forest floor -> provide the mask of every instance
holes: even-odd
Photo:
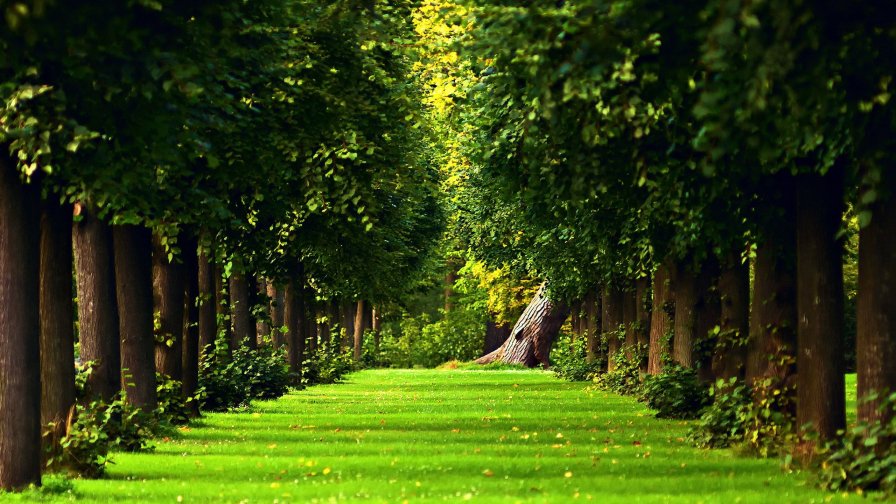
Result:
[[[589,389],[588,384],[565,383],[542,371],[374,370],[352,374],[344,384],[314,387],[271,402],[257,402],[246,412],[211,414],[182,431],[178,438],[159,442],[154,453],[117,455],[104,480],[75,480],[70,491],[55,494],[49,489],[17,496],[21,500],[104,502],[295,502],[322,503],[348,501],[401,503],[426,501],[511,503],[516,502],[672,502],[693,503],[858,501],[862,497],[829,494],[816,489],[807,475],[782,471],[780,461],[741,458],[728,450],[698,450],[687,445],[687,422],[657,420],[637,401]]]

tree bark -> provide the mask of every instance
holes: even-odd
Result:
[[[622,318],[625,330],[624,339],[624,344],[627,358],[631,358],[632,354],[631,350],[637,345],[637,292],[634,288],[634,285],[630,285],[629,289],[622,292]]]
[[[694,350],[694,345],[696,341],[696,306],[698,302],[698,293],[697,276],[690,266],[681,265],[677,268],[674,281],[675,316],[673,324],[674,330],[672,349],[672,355],[673,361],[682,366],[690,369],[695,367]]]
[[[268,298],[267,311],[266,309],[268,319],[260,318],[256,321],[256,336],[259,344],[263,343],[267,337],[270,337],[272,324],[270,322],[270,298],[267,294],[267,288],[268,284],[267,280],[262,279],[262,280],[255,282],[256,292],[257,293],[256,297],[259,302],[266,297]]]
[[[77,304],[79,329],[80,357],[83,362],[94,362],[94,367],[87,381],[87,388],[90,395],[108,402],[121,390],[121,363],[118,308],[116,298],[111,227],[97,218],[92,209],[77,204],[76,209],[82,219],[72,227],[72,236],[75,252],[75,265],[78,303]]]
[[[881,400],[896,390],[896,293],[896,194],[891,193],[886,200],[876,202],[872,208],[872,221],[860,231],[859,262],[859,278],[857,308],[857,352],[858,396],[864,399],[874,392],[879,393],[879,399],[859,403],[858,420],[873,423],[890,422],[893,412],[879,410]]]
[[[727,381],[733,378],[743,379],[745,375],[745,366],[747,359],[747,345],[749,330],[749,267],[735,254],[730,254],[720,275],[718,285],[721,308],[720,330],[719,337],[714,350],[713,363],[713,373],[716,377]]]
[[[721,303],[718,288],[718,284],[720,273],[719,264],[714,255],[710,255],[700,269],[696,282],[697,302],[695,306],[694,357],[700,379],[706,383],[712,383],[715,379],[712,367],[716,338],[709,335],[721,324]]]
[[[119,330],[121,341],[122,387],[126,390],[127,402],[150,412],[157,404],[157,395],[154,357],[152,255],[152,238],[149,229],[132,225],[113,226],[114,257],[117,301],[119,313]]]
[[[74,313],[72,283],[73,273],[72,231],[72,208],[67,205],[61,205],[55,201],[45,201],[42,205],[40,228],[40,359],[41,381],[41,423],[44,427],[51,422],[55,423],[54,435],[45,439],[44,454],[49,450],[56,451],[58,442],[65,433],[66,419],[75,401],[74,334]]]
[[[229,300],[228,289],[225,289],[224,275],[223,268],[216,261],[214,264],[214,284],[216,323],[216,330],[215,345],[217,345],[217,335],[223,331],[223,342],[229,356],[232,356],[232,332],[230,322]]]
[[[671,271],[673,267],[668,260],[657,268],[653,280],[653,296],[649,337],[648,373],[653,375],[662,373],[664,365],[664,360],[669,353],[675,315],[675,300],[673,296],[671,281]]]
[[[40,484],[41,464],[41,413],[39,289],[40,280],[39,259],[40,249],[39,190],[34,183],[26,185],[21,182],[18,171],[3,153],[0,159],[0,490],[20,490],[33,483]]]
[[[199,252],[197,282],[199,300],[198,317],[199,345],[200,357],[205,359],[207,355],[213,355],[217,330],[215,280],[215,269],[210,259],[208,250],[201,248]]]
[[[194,397],[198,389],[200,346],[199,321],[200,314],[199,299],[199,268],[198,243],[194,237],[184,241],[183,246],[186,279],[184,296],[185,300],[185,306],[183,330],[182,379],[182,390],[184,397]],[[192,416],[199,416],[198,402],[193,400],[190,404]]]
[[[183,333],[186,274],[183,262],[178,260],[169,260],[168,251],[158,235],[154,235],[152,245],[152,270],[154,317],[158,317],[158,332],[155,343],[155,369],[160,373],[178,381],[183,381]]]
[[[340,343],[342,348],[345,349],[350,346],[350,341],[353,337],[354,333],[354,323],[356,308],[356,304],[347,302],[342,307],[342,327],[343,331],[340,336]]]
[[[356,306],[356,310],[354,326],[353,343],[353,356],[355,361],[360,361],[362,354],[362,350],[364,333],[367,328],[366,321],[366,304],[364,300],[358,300]]]
[[[796,297],[796,195],[792,177],[788,175],[775,179],[770,192],[770,201],[764,202],[767,208],[780,211],[765,233],[764,240],[757,249],[754,265],[754,283],[749,328],[750,334],[747,352],[746,381],[751,384],[764,378],[776,378],[792,390],[796,387],[797,316]]]
[[[285,304],[283,288],[276,286],[272,280],[271,282],[268,282],[267,293],[271,300],[271,305],[270,309],[272,324],[272,343],[278,350],[284,343],[282,328],[284,324],[284,312]]]
[[[569,315],[569,308],[563,303],[550,301],[545,295],[545,284],[542,285],[515,325],[510,336],[500,348],[476,360],[477,364],[486,364],[492,362],[502,362],[510,364],[521,364],[531,368],[540,364],[546,368],[550,365],[549,359],[552,346],[561,327]]]
[[[379,355],[381,340],[381,327],[380,312],[375,306],[371,306],[371,328],[373,333],[374,341],[375,354]]]
[[[495,321],[495,315],[491,313],[489,315],[489,319],[486,324],[486,329],[485,342],[483,354],[488,354],[498,349],[507,339],[510,336],[511,328],[507,323],[499,324]]]
[[[288,347],[288,361],[296,383],[300,383],[302,371],[302,361],[304,352],[305,332],[306,326],[304,318],[305,306],[303,280],[291,280],[286,288],[285,299],[285,310],[284,314],[288,329],[286,336],[286,343]]]
[[[635,339],[640,352],[647,352],[649,348],[650,337],[651,305],[652,300],[651,295],[650,276],[646,276],[637,279],[635,283],[636,319]],[[641,361],[641,372],[647,372],[648,360],[646,354],[644,356]]]
[[[602,317],[602,331],[607,342],[607,371],[613,371],[616,366],[615,359],[621,347],[622,341],[618,332],[623,322],[623,294],[622,290],[614,286],[605,286],[603,290],[602,301],[603,316]]]
[[[310,286],[306,286],[306,323],[307,327],[306,332],[307,339],[306,348],[308,355],[313,354],[317,348],[318,331],[317,314],[317,305],[314,291]]]
[[[235,267],[230,278],[230,288],[231,336],[230,345],[233,350],[243,345],[253,349],[254,346],[253,329],[250,322],[249,291],[249,284],[245,273]]]
[[[597,359],[600,349],[599,329],[601,326],[600,308],[597,293],[597,288],[592,288],[584,299],[585,313],[586,361],[590,363]]]
[[[842,244],[836,237],[842,218],[843,192],[842,172],[836,168],[825,176],[805,175],[798,180],[797,206],[797,267],[798,351],[797,355],[798,383],[797,426],[811,424],[822,440],[832,439],[838,430],[845,427],[843,343],[844,313],[844,300],[842,258]]]

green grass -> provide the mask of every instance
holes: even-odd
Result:
[[[154,454],[118,454],[105,480],[75,480],[70,494],[56,481],[57,493],[30,493],[17,498],[28,500],[103,502],[379,502],[583,502],[707,502],[823,502],[845,498],[816,490],[803,474],[782,472],[779,461],[739,458],[727,450],[705,451],[692,448],[685,441],[687,422],[655,420],[645,408],[633,400],[587,389],[585,384],[565,383],[541,371],[377,370],[352,374],[346,384],[315,387],[272,402],[258,402],[250,413],[210,414],[175,440],[160,442]]]

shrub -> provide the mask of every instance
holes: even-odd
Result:
[[[191,404],[199,399],[196,397],[183,398],[182,382],[173,379],[160,373],[156,373],[157,385],[158,406],[156,410],[156,415],[161,419],[173,425],[184,425],[189,422],[191,415]]]
[[[286,363],[286,358],[284,350],[276,350],[271,346],[262,346],[254,350],[244,346],[240,347],[234,351],[232,363],[248,388],[248,398],[266,400],[280,398],[288,392],[290,381],[289,367]]]
[[[752,454],[767,457],[784,453],[793,440],[795,424],[792,399],[792,390],[788,390],[778,379],[768,378],[754,383],[752,387],[738,383],[735,378],[728,381],[719,380],[709,392],[714,402],[703,411],[699,421],[690,431],[689,438],[696,446],[707,448],[720,448],[736,446]]]
[[[153,449],[150,440],[163,427],[152,415],[139,408],[127,404],[120,395],[110,403],[97,400],[86,403],[76,403],[68,417],[64,436],[59,442],[59,450],[50,453],[46,466],[53,470],[64,470],[84,477],[100,477],[111,459],[110,452],[116,449],[127,451],[144,451]],[[55,432],[55,424],[50,423],[43,436],[53,436]]]
[[[889,414],[890,421],[870,423],[862,422],[843,434],[839,439],[828,444],[823,451],[824,457],[819,468],[819,481],[824,488],[835,491],[881,491],[888,494],[896,494],[896,415],[896,392],[886,397],[882,402],[880,410]]]
[[[640,395],[641,381],[641,367],[647,358],[647,345],[636,345],[632,347],[624,347],[613,357],[615,366],[614,370],[599,374],[594,377],[594,382],[599,389],[623,395]]]
[[[558,378],[570,381],[589,381],[601,371],[602,363],[598,360],[588,361],[586,348],[587,342],[585,338],[573,339],[572,335],[562,334],[555,344],[555,350],[551,356],[552,364],[551,369]]]
[[[330,343],[320,345],[314,352],[307,356],[303,364],[302,385],[308,386],[318,384],[327,384],[339,382],[347,374],[355,370],[355,363],[350,349],[342,349],[340,343],[331,341]]]
[[[232,362],[228,362],[219,356],[207,358],[200,363],[199,384],[199,391],[201,399],[201,409],[207,411],[226,411],[230,409],[248,405],[250,399],[248,387],[238,369]]]
[[[689,419],[697,418],[701,410],[710,402],[707,388],[699,379],[696,371],[672,364],[666,366],[663,373],[658,375],[648,375],[643,382],[641,399],[646,403],[648,407],[656,411],[656,418]]]

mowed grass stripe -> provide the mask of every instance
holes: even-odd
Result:
[[[694,449],[685,442],[687,422],[657,420],[637,401],[588,389],[587,385],[565,383],[541,371],[373,370],[352,374],[345,384],[315,387],[274,401],[256,403],[249,412],[210,415],[183,432],[180,438],[160,443],[155,453],[117,455],[106,480],[76,481],[74,497],[63,495],[50,500],[94,502],[463,502],[688,502],[827,502],[846,498],[818,491],[800,474],[783,472],[778,461],[741,458],[726,450],[708,451]]]

